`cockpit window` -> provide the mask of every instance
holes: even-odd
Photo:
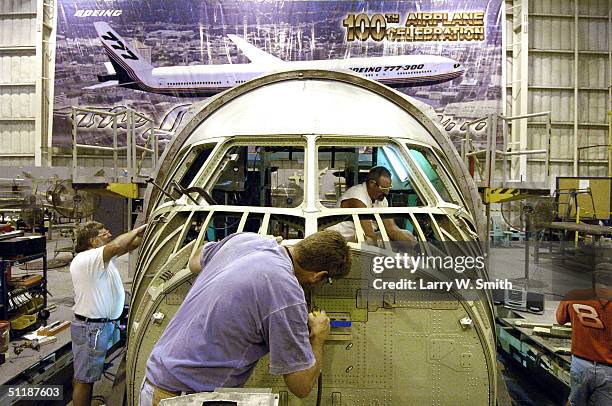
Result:
[[[378,196],[387,200],[388,206],[399,207],[410,207],[423,206],[423,201],[413,186],[411,171],[397,145],[389,143],[380,145],[342,145],[334,146],[320,145],[318,150],[319,188],[319,201],[323,206],[331,208],[340,207],[342,201],[351,193],[350,189],[359,185],[365,185],[370,169],[379,166],[386,168],[391,174],[390,184],[376,185],[381,187],[380,192],[386,196]],[[370,202],[374,203],[378,198],[370,196]],[[378,189],[370,192],[375,193]]]
[[[207,191],[214,203],[223,205],[292,208],[300,206],[303,201],[304,171],[304,148],[300,146],[262,145],[236,145],[227,149],[213,173],[213,179]]]
[[[435,154],[430,149],[409,145],[409,153],[412,158],[421,169],[427,178],[443,200],[447,202],[462,205],[461,199],[458,192],[444,169],[444,167]]]
[[[187,150],[182,150],[177,157],[178,169],[169,177],[164,186],[165,193],[160,193],[155,188],[153,193],[159,193],[159,200],[157,201],[166,202],[176,200],[185,194],[182,191],[190,186],[202,171],[202,169],[205,165],[216,145],[214,142],[199,145]]]
[[[187,188],[193,180],[198,172],[203,166],[213,150],[216,144],[212,143],[210,144],[205,144],[195,149],[195,150],[192,152],[196,154],[192,162],[190,159],[189,166],[184,174],[181,179],[179,183],[183,188]]]

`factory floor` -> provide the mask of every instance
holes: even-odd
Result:
[[[547,395],[546,390],[527,376],[517,367],[500,359],[502,364],[503,378],[509,391],[511,402],[499,399],[503,404],[524,405],[553,405],[558,404]],[[498,278],[515,278],[523,276],[524,270],[524,248],[517,245],[513,247],[499,248],[491,248],[491,279]],[[49,305],[55,305],[69,310],[73,303],[73,288],[68,265],[48,270]],[[553,279],[562,279],[569,283],[578,283],[580,277],[566,273],[557,273],[550,264],[550,260],[543,259],[540,264],[530,269],[530,277],[543,281],[541,288],[542,293],[550,293],[550,284]],[[112,379],[117,369],[121,356],[114,360],[102,379],[94,385],[94,406],[106,404],[106,400],[112,392]],[[117,259],[117,265],[127,291],[131,290],[131,281],[128,277],[128,256],[126,255]],[[55,250],[69,245],[69,240],[65,238],[55,238],[48,241],[47,247],[50,259],[54,258]],[[549,319],[554,317],[554,311],[559,298],[548,294],[546,298],[546,311],[544,317]],[[70,259],[70,254],[61,253],[55,258],[62,259]]]

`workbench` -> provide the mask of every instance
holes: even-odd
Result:
[[[19,355],[15,355],[12,344],[21,344],[26,340],[15,340],[11,341],[6,361],[0,368],[0,385],[34,385],[38,384],[53,385],[60,385],[70,388],[70,382],[72,378],[72,354],[70,328],[60,331],[56,336],[58,341],[41,346],[39,351],[26,347]],[[47,324],[49,325],[58,320],[72,320],[73,314],[71,308],[64,306],[59,306],[51,314]],[[0,405],[8,405],[13,404],[6,399],[0,398]]]
[[[497,308],[496,326],[498,339],[498,351],[518,364],[530,375],[541,377],[545,383],[549,384],[553,388],[558,388],[560,399],[569,394],[571,356],[570,352],[571,346],[571,339],[554,338],[537,335],[533,333],[533,329],[516,325],[517,321],[525,322],[555,324],[555,311],[559,302],[549,301],[546,305],[546,311],[541,315],[519,312],[501,307]]]

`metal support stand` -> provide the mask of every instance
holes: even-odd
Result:
[[[462,141],[461,155],[466,166],[470,165],[469,159],[475,160],[475,166],[479,168],[478,176],[475,180],[479,187],[502,187],[517,187],[524,188],[537,186],[537,189],[550,189],[550,158],[551,112],[547,111],[517,116],[508,117],[495,114],[491,114],[467,123],[466,136]],[[546,134],[545,149],[522,150],[518,148],[514,148],[514,144],[508,141],[508,125],[517,121],[546,116]],[[537,181],[528,178],[526,172],[516,179],[509,175],[514,169],[515,162],[517,157],[525,158],[530,155],[541,155],[545,155],[545,164],[546,168],[543,180]],[[485,120],[487,124],[487,131],[486,148],[478,149],[474,146],[475,142],[471,133],[472,127]],[[498,132],[498,123],[501,119],[503,124],[502,139],[502,150],[497,150]],[[498,177],[497,167],[498,155],[502,161],[501,176],[501,182],[494,183]],[[485,155],[484,170],[479,170],[482,166],[478,159]]]

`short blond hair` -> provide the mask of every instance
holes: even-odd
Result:
[[[90,221],[79,227],[75,231],[75,252],[77,253],[85,251],[91,248],[90,244],[90,240],[97,237],[99,235],[99,231],[105,227],[102,223],[94,221]]]
[[[339,232],[330,230],[326,230],[315,233],[309,236],[297,243],[294,247],[296,254],[296,260],[299,266],[310,272],[316,272],[327,271],[330,278],[341,278],[345,276],[349,273],[351,266],[351,254],[347,242]]]

